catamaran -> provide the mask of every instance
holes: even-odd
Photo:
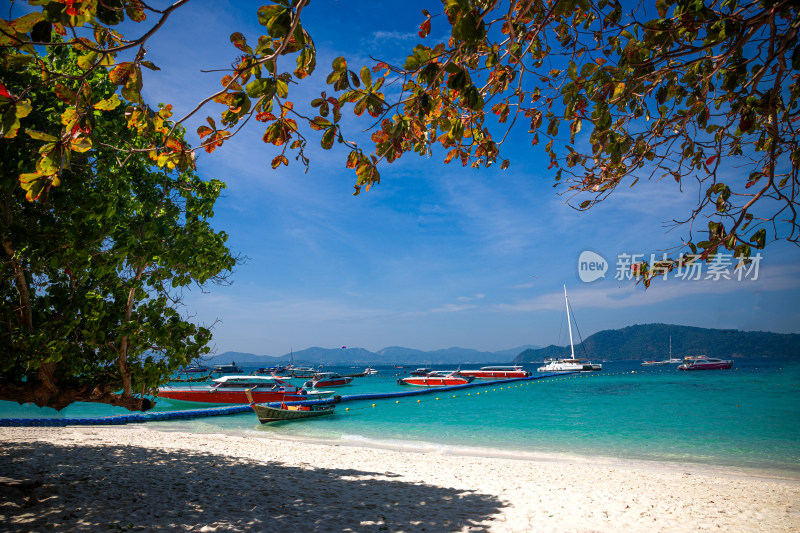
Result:
[[[569,334],[571,353],[571,358],[567,359],[553,359],[545,360],[545,365],[536,369],[540,372],[580,372],[597,371],[602,370],[602,365],[593,363],[584,359],[577,359],[575,356],[573,338],[571,329],[570,310],[566,289],[564,285],[564,292]]]

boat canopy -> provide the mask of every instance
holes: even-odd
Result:
[[[263,386],[286,385],[286,382],[273,376],[223,376],[213,380],[216,388],[229,387],[240,387],[249,386],[247,387]]]

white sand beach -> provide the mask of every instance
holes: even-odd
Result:
[[[519,532],[800,531],[800,480],[675,464],[610,462],[597,459],[525,460],[434,452],[415,452],[254,437],[155,431],[142,426],[0,429],[0,476],[10,479],[40,481],[42,485],[29,491],[0,485],[0,530],[12,532],[47,531],[327,531],[453,532],[460,531]]]

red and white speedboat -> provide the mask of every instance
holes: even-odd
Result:
[[[704,370],[727,369],[732,368],[733,360],[725,360],[714,358],[710,358],[703,356],[699,357],[688,357],[684,359],[684,363],[678,366],[678,370],[686,371],[691,370]]]
[[[475,379],[471,376],[463,376],[459,375],[458,371],[433,371],[424,376],[412,376],[405,378],[398,379],[398,384],[405,385],[409,385],[427,387],[436,387],[460,385],[468,384]]]
[[[305,383],[304,387],[312,388],[315,389],[323,387],[332,387],[348,385],[354,378],[350,376],[343,376],[334,372],[321,372],[323,373],[318,373],[310,380]]]
[[[487,366],[477,370],[460,370],[458,373],[463,376],[471,376],[477,378],[501,378],[521,378],[528,377],[532,374],[518,365],[512,366]]]
[[[310,391],[293,385],[275,376],[223,376],[213,380],[212,385],[208,386],[161,387],[158,391],[158,397],[176,401],[221,404],[246,404],[250,403],[245,391],[249,389],[256,403],[300,401],[330,397],[336,391]]]

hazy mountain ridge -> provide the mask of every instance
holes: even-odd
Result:
[[[660,360],[669,356],[671,338],[673,357],[704,355],[721,358],[740,357],[800,357],[800,334],[783,334],[768,332],[725,329],[714,329],[664,324],[646,324],[630,326],[616,330],[604,330],[587,337],[583,343],[574,345],[576,357],[598,360]],[[545,348],[525,350],[513,360],[517,363],[542,361],[547,358],[561,358],[570,356],[570,347],[551,346]]]
[[[671,337],[673,356],[706,355],[712,357],[800,357],[800,334],[782,334],[769,332],[703,328],[664,324],[632,325],[621,329],[600,331],[586,338],[583,343],[575,345],[575,356],[595,360],[638,360],[661,359],[668,357]],[[393,346],[373,352],[362,348],[328,348],[314,347],[278,356],[260,355],[238,352],[227,352],[205,359],[204,364],[226,364],[233,361],[242,366],[259,366],[290,362],[290,355],[296,365],[324,364],[359,365],[494,363],[507,363],[540,362],[547,358],[561,358],[570,356],[569,347],[551,345],[543,348],[526,346],[493,352],[456,347],[429,351]]]
[[[315,364],[372,365],[403,364],[443,364],[469,362],[494,363],[508,363],[522,351],[529,348],[533,345],[527,345],[495,352],[489,352],[457,347],[430,351],[425,351],[395,346],[384,348],[375,352],[360,348],[329,348],[313,347],[278,356],[260,355],[238,352],[227,352],[207,358],[203,362],[208,365],[226,364],[233,362],[243,366],[253,366],[272,365],[280,362],[287,363],[291,360],[297,365]]]

